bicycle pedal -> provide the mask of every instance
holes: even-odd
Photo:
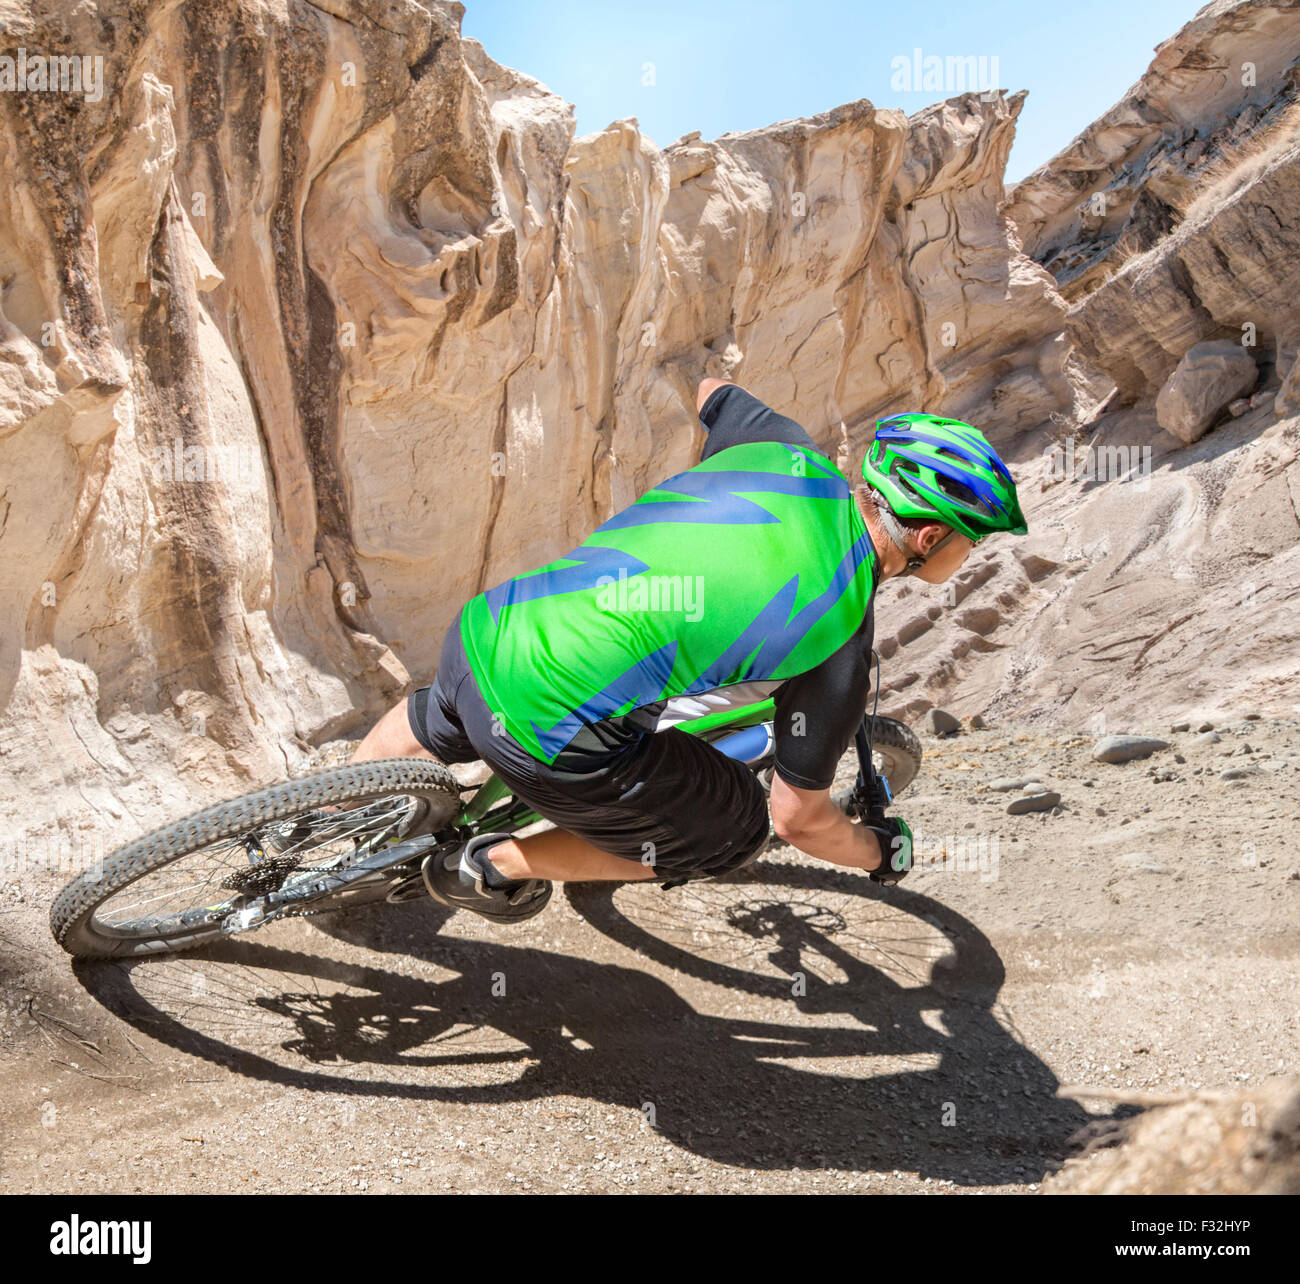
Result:
[[[421,874],[417,874],[400,883],[385,898],[386,903],[393,904],[398,904],[421,899],[428,899],[428,893]]]

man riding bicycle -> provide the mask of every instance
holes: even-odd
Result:
[[[446,635],[435,680],[390,710],[361,742],[352,761],[416,755],[451,763],[481,760],[555,829],[524,837],[482,833],[448,856],[427,858],[423,878],[434,900],[502,922],[528,919],[545,908],[555,881],[650,880],[673,884],[735,870],[755,858],[769,837],[769,800],[751,769],[674,725],[734,705],[775,700],[775,758],[770,795],[771,824],[780,838],[813,857],[869,872],[882,867],[878,832],[851,820],[829,800],[835,771],[867,708],[876,587],[905,572],[935,585],[955,574],[980,538],[995,532],[1026,533],[1011,474],[979,431],[960,421],[919,413],[881,420],[856,490],[799,425],[728,381],[706,377],[698,386],[697,410],[708,435],[699,464],[655,487],[608,520],[570,554],[480,594],[466,605]]]

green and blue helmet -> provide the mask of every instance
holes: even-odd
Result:
[[[905,413],[882,419],[862,464],[863,479],[882,495],[894,515],[909,518],[932,518],[975,541],[996,532],[1023,534],[1028,532],[1010,472],[982,434],[965,422],[924,413]]]

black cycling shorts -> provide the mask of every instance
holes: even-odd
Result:
[[[586,840],[598,849],[630,861],[653,864],[659,882],[675,882],[732,871],[754,859],[770,834],[766,796],[751,770],[692,735],[675,729],[644,735],[612,753],[598,770],[582,773],[558,769],[533,758],[495,719],[481,696],[461,643],[459,615],[446,635],[434,685],[419,689],[408,698],[408,718],[417,741],[445,764],[483,760],[514,793],[547,821]]]

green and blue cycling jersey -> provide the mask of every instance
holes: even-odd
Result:
[[[574,550],[546,566],[511,579],[471,599],[460,617],[463,647],[483,698],[510,736],[541,762],[554,763],[586,728],[620,726],[649,731],[672,723],[664,711],[684,704],[705,710],[712,692],[760,700],[849,647],[860,658],[863,625],[875,585],[873,550],[847,478],[797,428],[737,387],[715,391],[706,409],[720,419],[724,405],[760,425],[791,424],[790,440],[762,440],[763,428],[718,437],[718,448],[695,467],[664,481],[603,524]],[[864,689],[840,694],[858,702],[854,720],[862,718]],[[796,770],[792,783],[821,786]]]

